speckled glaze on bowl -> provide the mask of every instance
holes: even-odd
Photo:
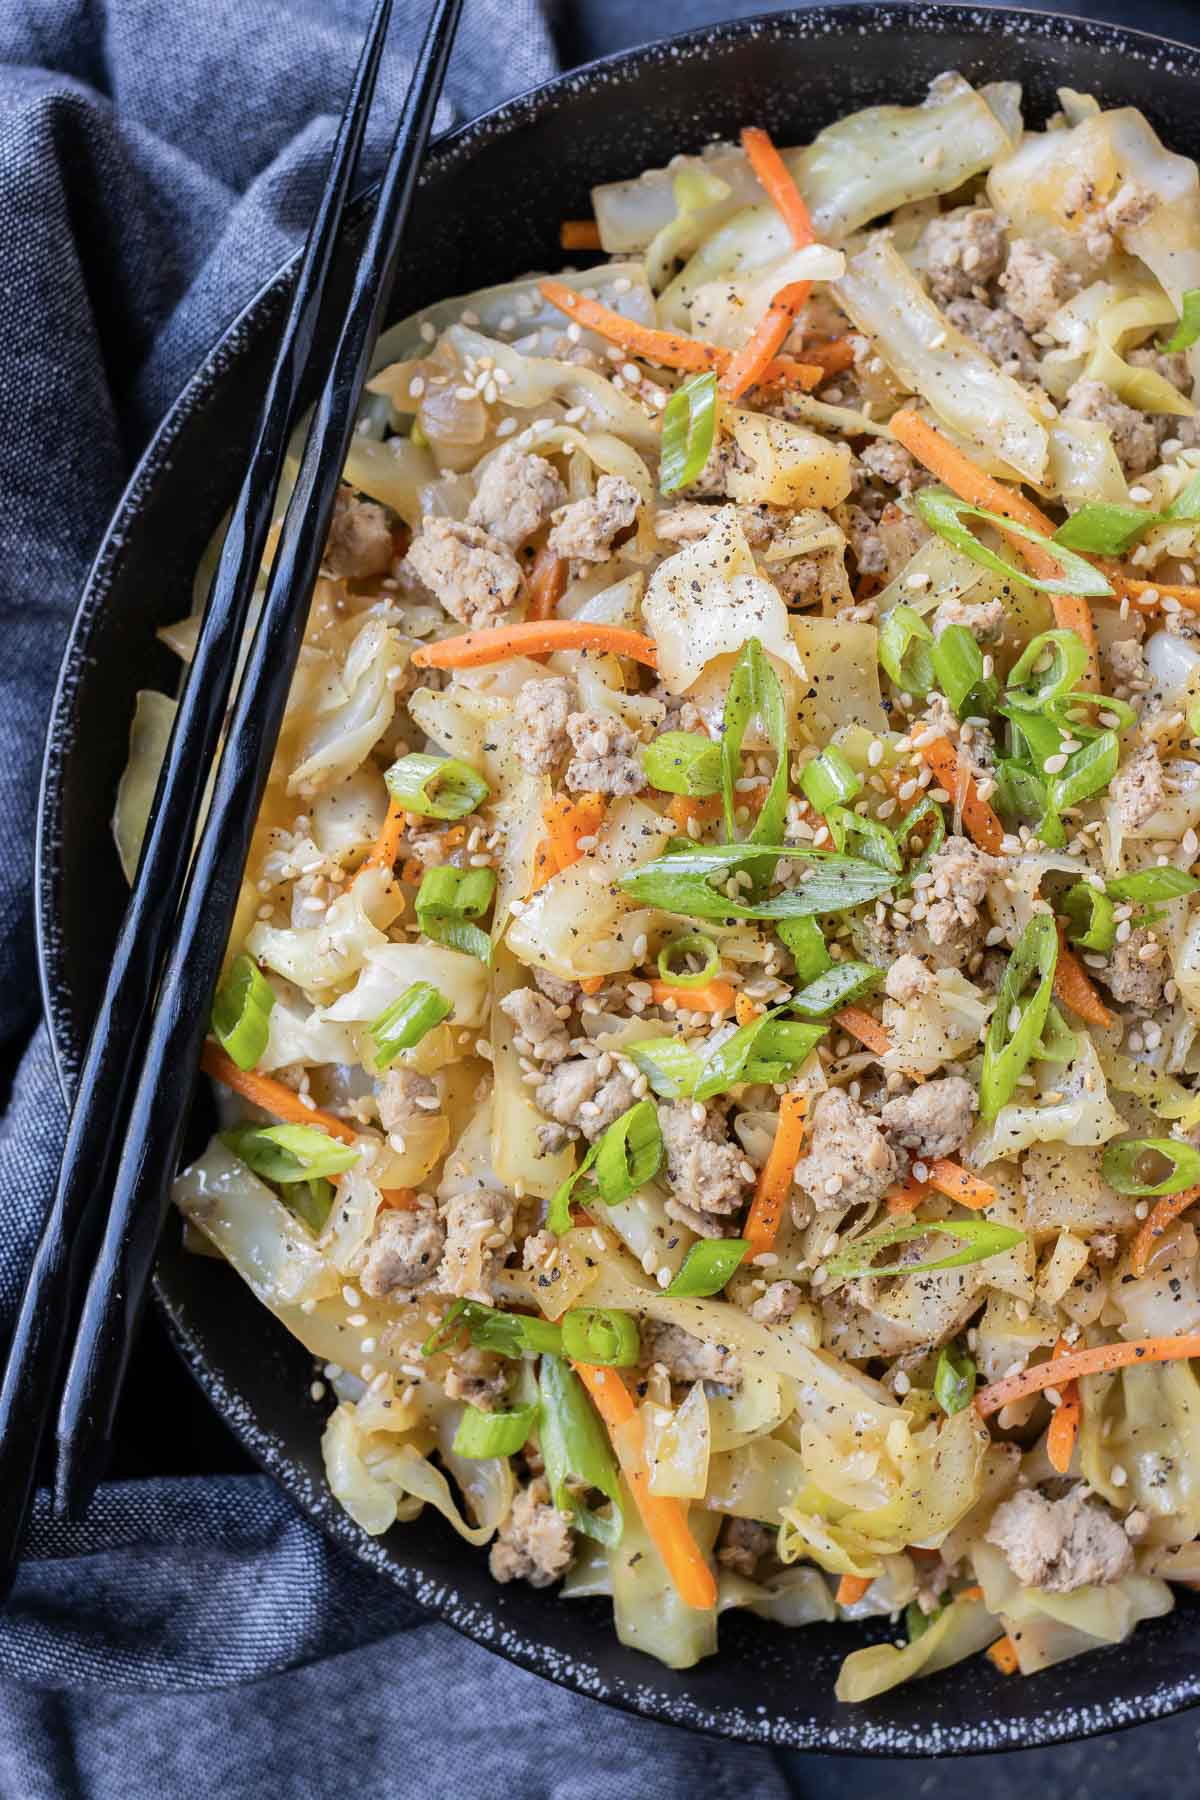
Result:
[[[722,1620],[720,1654],[688,1672],[672,1672],[616,1642],[608,1604],[491,1583],[483,1554],[469,1550],[435,1517],[368,1540],[327,1495],[319,1455],[321,1410],[308,1399],[309,1358],[225,1267],[184,1253],[172,1220],[157,1276],[157,1298],[181,1355],[238,1438],[314,1520],[346,1548],[464,1633],[524,1667],[614,1705],[699,1731],[798,1748],[913,1756],[990,1751],[1062,1741],[1169,1714],[1200,1700],[1200,1634],[1189,1594],[1174,1614],[1142,1627],[1130,1644],[1094,1652],[1027,1680],[1003,1679],[984,1658],[851,1709],[834,1701],[835,1670],[848,1649],[889,1636],[888,1622],[787,1631],[735,1614]],[[1048,15],[962,6],[849,6],[781,14],[690,34],[580,69],[471,123],[436,146],[424,175],[391,315],[560,260],[558,220],[586,212],[593,182],[627,176],[756,120],[793,142],[863,104],[918,99],[930,78],[951,67],[976,80],[1021,80],[1029,117],[1044,119],[1061,84],[1141,107],[1173,147],[1200,154],[1200,52],[1121,29]],[[289,264],[264,288],[211,352],[162,424],[130,483],[95,562],[65,655],[48,737],[39,825],[38,902],[42,982],[64,1088],[70,1090],[125,896],[107,826],[138,687],[171,685],[177,667],[154,639],[154,629],[188,610],[195,561],[234,493],[293,269]]]

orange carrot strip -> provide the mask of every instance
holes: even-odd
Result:
[[[998,1197],[995,1189],[969,1172],[958,1163],[948,1158],[937,1158],[927,1164],[929,1185],[966,1208],[978,1210],[995,1203]]]
[[[811,283],[803,281],[787,285],[777,293],[745,346],[734,355],[720,378],[719,386],[722,394],[729,402],[738,399],[748,388],[762,383],[766,369],[781,348],[794,322],[796,314],[811,293]]]
[[[833,1018],[846,1031],[858,1039],[867,1048],[881,1056],[892,1047],[890,1036],[879,1020],[864,1010],[854,1006],[848,1006],[834,1013]]]
[[[1048,1459],[1059,1474],[1066,1474],[1069,1468],[1081,1419],[1081,1402],[1077,1380],[1064,1383],[1060,1390],[1060,1404],[1054,1411],[1046,1436],[1046,1448]],[[1070,1353],[1070,1347],[1064,1338],[1060,1337],[1052,1353],[1052,1361]]]
[[[751,1023],[760,1016],[763,1009],[746,994],[739,992],[735,999],[735,1020],[740,1027]]]
[[[960,498],[1011,519],[1051,539],[1056,528],[1053,522],[1020,492],[989,477],[933,426],[909,409],[902,409],[889,421],[893,436]],[[1083,597],[1055,594],[1050,596],[1057,627],[1075,630],[1088,650],[1087,684],[1094,689],[1099,683],[1097,638],[1090,609]],[[1062,566],[1048,550],[1014,534],[1006,539],[1038,580],[1062,579]]]
[[[545,279],[538,283],[544,298],[577,323],[622,346],[631,354],[663,366],[691,373],[711,371],[722,373],[733,359],[733,353],[724,347],[709,345],[697,339],[644,326],[554,280]],[[821,368],[790,358],[776,357],[767,364],[760,377],[762,381],[792,383],[810,390],[825,377]]]
[[[598,224],[593,219],[563,220],[560,226],[560,245],[565,250],[600,250],[602,246]]]
[[[1011,1637],[1006,1634],[986,1650],[986,1655],[1003,1675],[1013,1675],[1019,1671],[1019,1660],[1016,1647]]]
[[[984,1596],[982,1587],[977,1584],[960,1590],[953,1597],[960,1600],[982,1600]]]
[[[674,999],[679,1009],[697,1012],[714,1013],[727,1010],[733,1006],[737,997],[734,988],[726,981],[716,978],[698,988],[685,988],[669,981],[655,979],[650,983],[652,1002],[660,1005],[665,1001]]]
[[[840,1578],[835,1597],[838,1605],[844,1607],[852,1606],[862,1599],[871,1585],[872,1578],[855,1575],[847,1573]]]
[[[1132,577],[1119,570],[1112,571],[1101,559],[1096,559],[1110,576],[1119,599],[1128,597],[1133,604],[1146,611],[1157,611],[1160,599],[1173,598],[1186,610],[1200,610],[1200,587],[1165,583]]]
[[[394,1210],[412,1211],[417,1209],[417,1198],[415,1190],[409,1188],[381,1189],[382,1200],[385,1207]]]
[[[960,802],[963,822],[973,842],[980,848],[992,854],[1000,853],[1004,832],[1000,819],[988,802],[980,798],[974,779],[965,763],[960,761],[950,741],[943,736],[921,747],[919,753],[953,801]]]
[[[1175,1194],[1159,1198],[1146,1219],[1142,1223],[1134,1240],[1131,1255],[1131,1271],[1137,1278],[1144,1274],[1156,1240],[1161,1237],[1169,1225],[1200,1197],[1200,1187],[1192,1187]]]
[[[559,601],[565,590],[568,564],[546,544],[536,555],[529,579],[526,621],[545,621],[553,618]]]
[[[900,1214],[912,1211],[929,1195],[929,1184],[916,1181],[910,1178],[888,1193],[886,1197],[886,1209],[889,1214]]]
[[[544,837],[536,846],[528,897],[546,885],[557,871],[556,859],[549,839]]]
[[[588,650],[629,657],[654,669],[657,665],[657,650],[651,638],[624,627],[555,619],[543,621],[534,620],[473,631],[418,648],[410,659],[416,667],[466,668],[483,666],[515,656],[531,656],[563,650]]]
[[[576,1362],[572,1364],[607,1428],[625,1478],[648,1533],[665,1564],[675,1588],[685,1603],[699,1610],[710,1610],[716,1605],[717,1587],[713,1573],[690,1531],[686,1508],[679,1500],[650,1493],[642,1419],[618,1370]]]
[[[747,127],[741,131],[741,144],[755,174],[771,202],[786,223],[798,249],[815,242],[815,235],[809,210],[793,178],[769,134],[759,127]]]
[[[824,344],[813,344],[805,343],[803,353],[805,362],[818,366],[827,378],[845,371],[854,364],[854,346],[848,334]]]
[[[583,993],[590,995],[599,992],[607,978],[604,974],[580,979],[579,985]]]
[[[716,795],[700,799],[679,795],[672,797],[667,809],[668,815],[682,834],[686,834],[689,822],[694,820],[701,826],[711,822],[721,816],[723,805],[720,795]]]
[[[744,1234],[750,1246],[748,1255],[751,1259],[772,1250],[791,1187],[803,1140],[808,1099],[806,1095],[788,1091],[782,1097],[775,1139],[758,1180],[755,1196],[745,1222]]]
[[[389,796],[386,816],[375,846],[358,871],[380,866],[391,873],[399,853],[401,839],[406,828],[407,815],[404,806],[393,797]]]
[[[295,1091],[271,1077],[241,1069],[217,1044],[205,1042],[201,1057],[201,1066],[205,1072],[262,1109],[287,1122],[313,1126],[351,1145],[358,1144],[358,1134],[344,1121],[322,1110],[305,1106]]]
[[[1009,1404],[1053,1385],[1061,1390],[1063,1383],[1083,1376],[1114,1371],[1121,1368],[1200,1356],[1200,1333],[1168,1337],[1159,1337],[1100,1345],[1047,1361],[992,1383],[977,1394],[975,1404],[983,1417],[987,1417]]]
[[[583,854],[579,847],[579,839],[594,835],[599,829],[606,813],[606,800],[599,792],[584,794],[574,801],[565,796],[556,796],[546,805],[545,818],[550,846],[559,872],[573,865]]]
[[[1054,995],[1076,1014],[1090,1023],[1106,1028],[1112,1024],[1112,1015],[1102,1001],[1091,979],[1080,960],[1066,942],[1063,926],[1058,922],[1059,949],[1053,984]]]

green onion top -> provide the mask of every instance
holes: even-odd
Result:
[[[269,1036],[269,1016],[276,999],[275,992],[251,957],[243,952],[235,958],[226,979],[219,988],[214,999],[211,1022],[214,1034],[225,1051],[239,1068],[247,1071],[254,1068],[266,1049]]]

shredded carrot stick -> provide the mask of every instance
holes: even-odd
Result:
[[[629,657],[654,669],[657,665],[657,650],[651,639],[628,628],[569,620],[552,619],[544,621],[535,620],[477,630],[417,648],[411,660],[417,667],[466,668],[483,666],[515,656],[531,656],[565,650],[588,650]]]
[[[1017,1674],[1019,1668],[1019,1660],[1016,1647],[1011,1637],[1006,1634],[986,1650],[986,1654],[1000,1673],[1007,1675]]]
[[[699,1610],[711,1610],[717,1603],[717,1585],[710,1567],[690,1531],[686,1508],[679,1500],[650,1493],[642,1420],[622,1377],[617,1369],[576,1362],[572,1364],[607,1428],[625,1478],[648,1533],[665,1564],[675,1588],[685,1603]]]
[[[733,359],[733,353],[724,347],[710,345],[694,338],[645,326],[624,316],[554,280],[544,279],[538,284],[544,297],[572,320],[626,349],[630,354],[659,365],[691,373],[711,371],[722,373]],[[775,357],[761,372],[760,381],[792,384],[811,389],[825,377],[822,369],[791,358]]]
[[[886,1209],[889,1214],[900,1214],[912,1211],[927,1197],[930,1190],[929,1184],[916,1181],[909,1177],[894,1189],[890,1191],[886,1197]]]
[[[351,1145],[358,1144],[358,1134],[344,1121],[319,1109],[306,1107],[293,1089],[268,1076],[241,1069],[217,1044],[205,1042],[201,1057],[201,1066],[205,1072],[262,1109],[287,1122],[313,1126]]]
[[[927,1164],[929,1185],[968,1209],[979,1210],[995,1203],[998,1197],[995,1188],[976,1177],[958,1163],[948,1158],[937,1158]]]
[[[723,979],[714,979],[698,988],[685,988],[669,981],[657,980],[650,982],[652,1002],[659,1005],[669,1000],[674,1001],[679,1009],[695,1012],[714,1013],[728,1010],[733,1006],[737,997],[732,985]]]
[[[719,389],[728,401],[735,401],[748,389],[763,382],[767,368],[782,346],[794,322],[796,314],[806,301],[811,291],[811,283],[802,281],[787,285],[777,293],[745,346],[734,355],[720,378]]]
[[[827,378],[843,372],[854,365],[854,348],[850,335],[845,335],[823,344],[804,344],[803,355],[806,362],[820,367]]]
[[[681,834],[687,834],[689,822],[695,820],[699,826],[710,823],[721,816],[723,808],[721,797],[716,795],[700,799],[676,794],[672,798],[667,808],[668,815],[676,825]]]
[[[582,992],[589,995],[597,993],[603,986],[607,978],[604,974],[581,979],[579,983]]]
[[[529,579],[526,621],[545,621],[553,618],[559,601],[565,590],[568,564],[546,544],[536,555]]]
[[[373,850],[360,867],[358,874],[369,868],[381,867],[392,873],[399,852],[401,840],[406,828],[407,814],[402,803],[389,795],[386,817]]]
[[[1059,947],[1053,985],[1055,997],[1080,1017],[1103,1028],[1111,1026],[1114,1018],[1102,1001],[1083,964],[1066,942],[1063,926],[1057,923]]]
[[[558,872],[573,865],[584,853],[580,848],[580,840],[596,835],[604,821],[607,805],[604,795],[598,792],[589,792],[571,800],[563,796],[555,796],[547,806],[545,816],[548,833]]]
[[[1132,577],[1118,570],[1110,576],[1119,598],[1127,598],[1142,610],[1151,611],[1157,610],[1160,600],[1170,598],[1176,600],[1184,609],[1200,611],[1200,587],[1175,584],[1168,584]]]
[[[893,436],[960,498],[1011,519],[1046,537],[1054,537],[1055,524],[1019,491],[989,477],[941,433],[911,409],[902,409],[889,421]],[[1076,631],[1088,650],[1089,662],[1085,677],[1091,688],[1099,686],[1097,635],[1089,607],[1083,597],[1055,594],[1050,596],[1057,626]],[[1062,567],[1049,551],[1014,534],[1007,541],[1039,580],[1062,579]]]
[[[598,224],[593,219],[563,220],[560,226],[560,245],[565,250],[600,250],[602,246]]]
[[[549,838],[542,838],[535,848],[533,868],[527,898],[544,887],[557,872],[557,864]]]
[[[1136,1278],[1144,1274],[1156,1241],[1163,1235],[1169,1225],[1200,1197],[1200,1187],[1193,1187],[1174,1194],[1159,1198],[1146,1219],[1142,1223],[1134,1240],[1131,1253],[1131,1271]]]
[[[739,991],[735,999],[735,1020],[740,1027],[751,1023],[760,1016],[763,1009],[746,994]]]
[[[759,127],[747,127],[741,131],[741,144],[755,174],[771,202],[786,223],[798,248],[803,248],[816,240],[809,210],[793,178],[769,134]]]
[[[1077,1380],[1064,1383],[1060,1390],[1060,1404],[1054,1411],[1046,1436],[1046,1448],[1048,1459],[1059,1474],[1066,1474],[1069,1468],[1081,1419],[1081,1402]],[[1070,1354],[1070,1347],[1065,1338],[1060,1337],[1052,1353],[1052,1360]]]
[[[415,1190],[408,1188],[399,1188],[395,1189],[382,1189],[381,1194],[384,1207],[393,1210],[412,1211],[417,1209],[417,1196]]]
[[[862,1599],[870,1587],[872,1578],[854,1575],[847,1573],[840,1578],[835,1596],[838,1605],[844,1607],[852,1606]]]
[[[411,886],[420,883],[424,870],[424,864],[417,857],[407,857],[401,867],[400,872],[400,879]]]
[[[755,1195],[744,1226],[744,1234],[749,1244],[749,1258],[771,1253],[792,1184],[795,1169],[803,1142],[808,1099],[804,1094],[789,1092],[782,1097],[776,1134],[766,1162],[759,1176]]]
[[[1043,1362],[1011,1376],[1002,1377],[976,1394],[975,1404],[983,1417],[987,1417],[1009,1404],[1053,1385],[1061,1390],[1063,1382],[1098,1373],[1108,1373],[1121,1368],[1200,1356],[1200,1334],[1159,1337],[1099,1345]]]
[[[947,737],[939,737],[921,747],[919,754],[934,773],[940,785],[961,808],[963,822],[972,841],[980,848],[991,854],[1000,853],[1004,833],[1001,821],[989,803],[980,798],[974,779],[965,762],[961,762]]]
[[[867,1048],[881,1055],[892,1048],[890,1036],[879,1020],[864,1010],[854,1006],[848,1006],[834,1013],[833,1019],[846,1031],[858,1039]]]
[[[982,1587],[977,1584],[960,1590],[953,1597],[959,1600],[982,1600],[984,1596]]]

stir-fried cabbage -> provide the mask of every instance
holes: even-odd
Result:
[[[977,1599],[958,1597],[930,1622],[923,1632],[901,1649],[887,1642],[851,1652],[842,1663],[835,1687],[838,1699],[847,1702],[861,1702],[873,1698],[907,1681],[935,1674],[978,1652],[1000,1635],[997,1621],[985,1604]]]
[[[113,829],[118,855],[126,881],[132,885],[135,876],[156,787],[176,714],[177,702],[154,690],[139,690],[130,735],[128,760],[119,783],[113,822]]]

